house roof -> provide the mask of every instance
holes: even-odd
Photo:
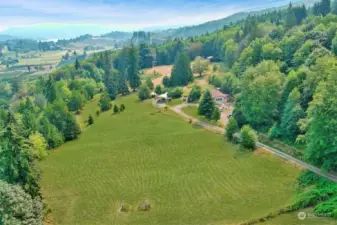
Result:
[[[227,94],[223,94],[223,93],[217,90],[211,90],[211,94],[212,98],[229,97],[228,96]]]

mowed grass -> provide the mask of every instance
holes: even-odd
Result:
[[[40,165],[43,172],[41,182],[43,194],[49,206],[52,210],[51,219],[54,225],[62,224],[67,225],[103,225],[107,224],[120,225],[126,224],[139,225],[176,225],[233,224],[259,217],[283,207],[291,201],[295,192],[295,179],[299,171],[289,164],[283,162],[274,156],[260,153],[242,153],[225,141],[223,137],[201,129],[194,128],[181,118],[164,113],[157,113],[150,102],[138,103],[136,95],[118,99],[119,104],[124,103],[127,111],[114,116],[111,111],[95,116],[95,124],[85,130],[79,139],[68,143],[53,151]],[[151,203],[151,210],[147,212],[137,212],[138,203],[145,200]],[[119,210],[123,202],[132,205],[132,212],[124,213]],[[97,102],[92,100],[84,110],[95,111]],[[87,112],[82,113],[87,116]]]

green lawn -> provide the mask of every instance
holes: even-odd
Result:
[[[176,99],[172,99],[169,103],[168,101],[167,105],[172,107],[173,106],[179,105],[183,103],[182,99],[180,98]]]
[[[224,126],[220,121],[216,122],[217,121],[211,121],[204,117],[205,116],[201,116],[198,114],[198,110],[197,106],[193,105],[191,106],[189,106],[182,108],[182,111],[188,115],[193,117],[203,122],[208,123],[212,125],[217,126],[224,127]]]
[[[113,116],[111,111],[101,114],[97,119],[95,115],[95,124],[85,129],[81,137],[77,140],[66,144],[52,152],[40,165],[43,172],[41,183],[43,194],[52,212],[51,217],[54,225],[103,225],[108,224],[121,225],[125,224],[140,225],[175,225],[234,224],[263,216],[288,204],[295,194],[295,179],[299,172],[291,165],[274,156],[260,153],[241,153],[219,135],[195,128],[179,117],[157,112],[149,102],[139,103],[136,96],[119,98],[118,103],[124,103],[127,111]],[[151,210],[147,212],[137,212],[138,203],[145,200],[151,203]],[[82,112],[85,118],[90,110],[94,112],[97,106],[94,99]],[[122,203],[130,204],[133,209],[128,213],[119,212]]]

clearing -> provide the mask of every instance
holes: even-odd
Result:
[[[40,165],[43,172],[41,183],[43,195],[52,211],[52,224],[77,225],[110,224],[119,225],[126,224],[149,225],[174,225],[235,224],[266,215],[283,207],[291,201],[295,193],[295,180],[299,172],[289,163],[283,162],[275,156],[258,153],[244,153],[237,151],[236,147],[224,141],[223,137],[192,126],[172,112],[156,112],[151,102],[139,103],[136,95],[119,98],[117,102],[125,104],[127,110],[121,114],[113,115],[111,111],[103,113],[96,118],[93,126],[86,128],[78,140],[67,143],[52,152]],[[87,105],[82,113],[85,117],[97,109],[96,99]],[[138,204],[143,201],[148,201],[151,205],[150,211],[144,212],[137,211]],[[120,207],[124,202],[132,206],[130,213],[120,212]]]
[[[151,75],[155,72],[159,73],[161,76],[154,79],[153,78],[153,82],[155,86],[161,84],[162,84],[163,77],[167,76],[169,77],[171,76],[171,72],[173,67],[173,65],[167,65],[165,66],[157,66],[149,69],[145,69],[144,72],[145,75]]]

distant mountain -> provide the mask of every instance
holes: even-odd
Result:
[[[36,25],[21,27],[16,27],[10,28],[1,32],[0,31],[0,35],[4,35],[15,36],[27,39],[42,40],[68,39],[74,38],[83,35],[87,34],[96,35],[101,35],[110,31],[111,31],[111,27],[106,26],[92,25],[78,25],[68,24],[70,25],[64,24],[40,24]]]
[[[157,32],[156,34],[160,36],[169,37],[181,37],[185,38],[195,36],[202,35],[208,32],[208,33],[213,32],[225,26],[247,18],[250,15],[257,15],[273,11],[275,10],[284,9],[288,7],[288,5],[283,5],[283,6],[265,9],[264,10],[247,12],[240,12],[227,17],[222,19],[211,21],[201,24],[193,26],[187,26],[179,28],[173,29],[169,29]],[[304,5],[310,6],[317,2],[322,0],[298,0],[296,1],[292,1],[294,6],[299,5],[306,4]]]
[[[114,31],[101,35],[101,37],[108,38],[110,38],[118,40],[127,40],[132,38],[133,33],[131,32],[123,32],[117,31]]]
[[[18,39],[18,37],[16,37],[8,35],[1,35],[0,33],[0,41],[4,41]]]

